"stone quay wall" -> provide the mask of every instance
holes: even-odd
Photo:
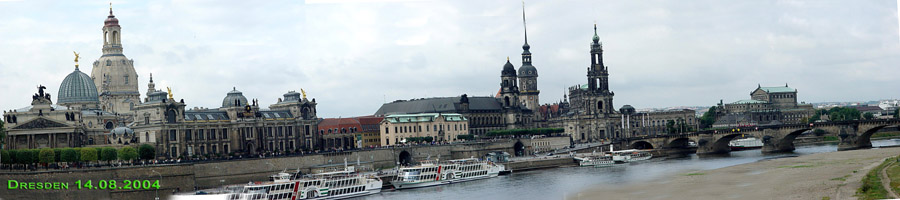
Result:
[[[299,169],[304,173],[310,173],[321,169],[342,167],[345,161],[354,166],[358,160],[362,165],[376,169],[394,167],[399,161],[401,154],[409,155],[413,162],[428,159],[457,159],[482,156],[486,153],[496,151],[504,151],[514,156],[514,146],[518,143],[524,144],[525,151],[532,150],[531,139],[508,139],[496,141],[450,145],[420,146],[401,147],[332,153],[285,157],[255,158],[209,162],[96,169],[81,169],[61,171],[20,172],[8,171],[0,172],[1,181],[5,181],[6,187],[0,187],[0,199],[52,199],[56,200],[77,199],[153,199],[158,194],[161,199],[167,199],[175,190],[183,192],[192,191],[195,187],[202,189],[219,187],[223,185],[238,184],[267,180],[268,176],[281,171],[293,172]],[[159,180],[160,189],[139,190],[105,189],[77,189],[76,181],[85,182],[90,179],[96,188],[100,180],[115,180],[119,186],[124,185],[124,180]],[[61,190],[37,190],[9,189],[9,180],[20,182],[31,182],[68,183],[70,188]],[[521,165],[523,169],[538,168],[562,161],[532,161],[525,164],[515,164],[513,170]],[[568,137],[540,138],[541,141],[551,140],[556,142],[569,141]]]

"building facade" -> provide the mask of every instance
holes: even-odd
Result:
[[[117,147],[141,144],[149,144],[156,147],[159,158],[211,157],[229,155],[255,155],[265,153],[278,153],[321,150],[325,140],[316,133],[318,121],[315,99],[307,99],[306,94],[289,91],[266,109],[259,106],[258,99],[249,100],[236,88],[226,93],[220,108],[195,108],[188,110],[184,99],[176,100],[171,92],[157,90],[151,74],[145,98],[141,101],[137,88],[138,80],[132,62],[122,54],[121,31],[117,18],[110,12],[102,28],[104,40],[103,56],[93,63],[92,77],[79,70],[77,54],[75,70],[62,80],[57,97],[57,105],[53,104],[51,95],[43,91],[47,88],[41,85],[30,106],[2,112],[8,127],[6,149],[80,147],[112,146]]]
[[[541,106],[539,110],[544,121],[536,126],[543,127],[553,127],[564,128],[566,134],[570,135],[576,142],[590,142],[608,139],[643,136],[648,135],[675,134],[665,125],[670,121],[683,124],[682,127],[696,127],[698,122],[694,110],[675,110],[656,112],[637,112],[631,105],[625,105],[616,111],[613,101],[615,94],[609,87],[609,73],[608,68],[603,61],[603,46],[597,33],[596,24],[595,26],[589,53],[590,57],[590,64],[587,70],[587,83],[570,87],[561,102]]]
[[[467,118],[461,114],[447,113],[423,113],[419,114],[401,114],[385,116],[380,125],[382,146],[387,146],[407,143],[409,138],[431,137],[435,142],[452,142],[457,140],[457,135],[465,135],[469,133]]]
[[[100,103],[100,108],[108,112],[128,116],[132,116],[132,111],[136,105],[141,104],[140,95],[138,88],[138,76],[134,67],[134,61],[128,58],[123,54],[122,35],[122,31],[118,20],[113,13],[112,8],[110,8],[109,16],[105,20],[102,29],[103,37],[102,56],[93,62],[93,67],[91,73],[91,77],[99,95]]]
[[[720,102],[716,110],[717,119],[714,127],[746,126],[787,124],[800,123],[805,123],[815,114],[815,110],[811,104],[798,103],[797,98],[797,90],[792,88],[786,84],[782,87],[778,86],[774,87],[763,87],[759,86],[750,93],[751,99],[741,100],[726,104]]]

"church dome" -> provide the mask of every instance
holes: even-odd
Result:
[[[228,92],[226,96],[223,100],[222,106],[223,108],[232,107],[237,107],[247,105],[247,98],[241,93],[243,92],[237,91],[235,87],[232,91]],[[237,100],[237,105],[236,103]]]
[[[515,67],[511,64],[509,60],[507,60],[507,62],[504,66],[501,74],[503,75],[501,76],[516,76],[516,72]]]
[[[526,64],[519,68],[518,73],[519,77],[537,77],[538,75],[536,68],[532,65],[528,64]]]
[[[110,14],[107,19],[104,20],[104,25],[107,26],[119,26],[118,21],[118,19],[113,15],[112,8],[110,8]]]
[[[99,103],[98,92],[93,80],[87,74],[80,72],[77,68],[65,78],[60,85],[57,97],[57,104],[89,102]]]

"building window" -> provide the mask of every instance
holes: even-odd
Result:
[[[187,141],[191,141],[192,139],[192,133],[190,129],[186,130],[184,131],[186,131],[185,134],[185,140]]]
[[[385,132],[383,133],[388,134],[389,132],[389,128],[387,127],[385,127]]]
[[[200,154],[206,154],[206,150],[205,145],[201,145],[200,148]]]
[[[287,129],[286,133],[288,137],[292,137],[293,135],[293,126],[288,126],[286,127]]]
[[[197,139],[200,140],[204,140],[204,133],[203,129],[198,129],[197,132]]]
[[[217,145],[212,145],[212,154],[218,154],[218,150]]]
[[[177,135],[176,130],[170,130],[169,133],[169,141],[177,141]]]
[[[230,150],[230,148],[228,144],[223,144],[223,153],[227,154],[231,153]]]
[[[171,157],[177,157],[177,147],[174,147],[174,146],[170,148],[170,153]]]
[[[209,135],[209,140],[215,140],[216,138],[216,133],[215,129],[210,129],[208,133]]]
[[[149,133],[147,132],[145,132],[145,142],[150,142],[150,140]]]
[[[221,134],[221,138],[225,140],[229,139],[228,138],[228,129],[222,129]]]

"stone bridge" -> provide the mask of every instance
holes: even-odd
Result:
[[[789,152],[795,149],[793,142],[796,137],[809,130],[823,130],[827,135],[839,137],[840,141],[838,147],[839,151],[873,147],[869,138],[878,130],[888,127],[900,126],[900,119],[884,119],[882,120],[863,120],[799,124],[787,124],[771,126],[739,127],[732,130],[710,130],[685,134],[652,136],[628,138],[618,140],[613,144],[619,149],[644,149],[681,150],[690,149],[689,142],[693,140],[697,145],[696,154],[714,154],[730,152],[729,142],[736,137],[743,135],[761,139],[763,143],[762,151],[766,153],[781,152]]]

